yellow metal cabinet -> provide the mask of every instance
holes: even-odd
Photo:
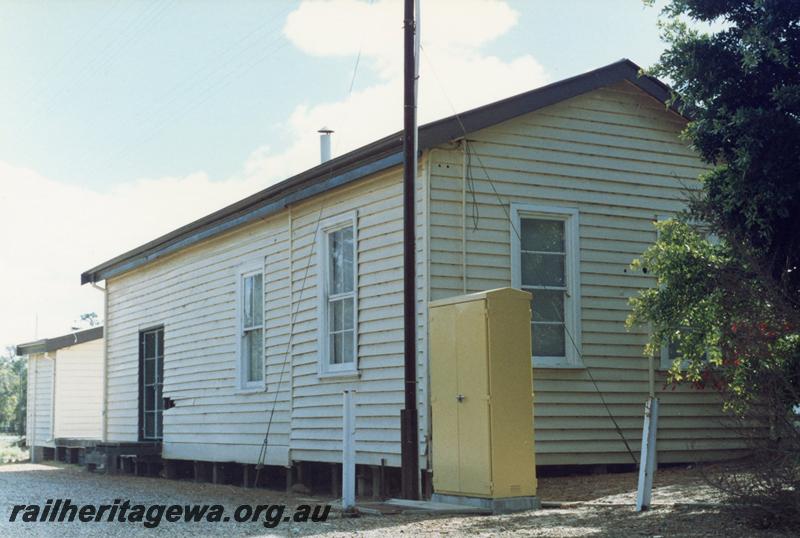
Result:
[[[510,287],[432,302],[430,306],[430,367],[432,422],[433,485],[436,493],[457,496],[492,498],[535,496],[536,488],[534,447],[530,312],[531,294]]]

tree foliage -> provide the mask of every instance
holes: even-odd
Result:
[[[27,363],[22,357],[16,357],[13,348],[8,348],[5,354],[0,356],[0,429],[11,431],[20,435],[25,434],[25,426],[27,399]]]
[[[670,0],[662,14],[662,26],[668,47],[651,73],[671,80],[676,94],[674,101],[690,120],[685,136],[711,170],[701,177],[701,190],[693,193],[688,213],[659,224],[659,240],[633,265],[656,276],[657,286],[634,296],[629,324],[648,324],[653,331],[647,354],[654,354],[666,341],[676,345],[679,353],[669,373],[672,380],[721,390],[729,409],[768,428],[769,436],[759,432],[754,464],[743,480],[728,481],[723,487],[748,506],[760,508],[769,520],[800,521],[800,429],[797,412],[800,404],[800,160],[800,2],[796,0]]]
[[[800,335],[789,310],[775,306],[761,279],[739,259],[729,242],[708,239],[708,229],[691,223],[689,214],[657,224],[660,239],[632,264],[636,269],[646,269],[657,277],[658,286],[643,291],[631,300],[633,308],[628,324],[650,324],[653,332],[645,354],[657,355],[662,344],[669,341],[677,347],[679,357],[672,366],[670,374],[673,382],[690,382],[698,388],[715,388],[725,395],[728,408],[742,415],[750,411],[752,404],[768,401],[776,416],[790,417],[793,407],[800,402]]]
[[[705,161],[715,167],[704,178],[704,196],[693,208],[694,212],[731,243],[737,255],[747,262],[770,290],[796,310],[800,304],[800,137],[800,3],[795,0],[673,0],[664,10],[664,36],[669,46],[653,70],[654,74],[669,78],[681,100],[680,107],[693,119],[688,128],[688,138]],[[686,18],[720,27],[719,31],[703,33],[687,24]]]
[[[93,327],[100,326],[102,323],[98,315],[94,312],[87,312],[89,313],[84,313],[80,315],[79,319],[81,324],[88,326],[89,328]]]
[[[663,36],[668,46],[652,73],[672,80],[678,106],[691,120],[684,135],[711,169],[701,177],[702,190],[694,193],[688,214],[661,225],[660,239],[637,263],[655,274],[659,285],[635,298],[630,323],[648,323],[654,328],[649,353],[668,339],[676,344],[683,358],[672,367],[672,379],[704,385],[711,382],[728,393],[730,406],[743,410],[754,399],[776,389],[786,408],[798,404],[800,345],[800,185],[800,2],[789,0],[671,0],[662,13]],[[692,222],[704,222],[707,228],[700,230]],[[707,31],[697,30],[698,24],[710,25]],[[709,233],[721,240],[709,242]]]

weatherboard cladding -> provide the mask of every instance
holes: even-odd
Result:
[[[657,215],[673,214],[686,207],[686,188],[698,188],[697,175],[707,169],[678,136],[686,122],[628,82],[620,82],[485,129],[469,133],[470,160],[465,158],[463,147],[439,148],[430,151],[430,300],[434,300],[511,285],[511,233],[507,213],[509,203],[578,208],[580,216],[581,345],[585,368],[534,368],[536,450],[538,465],[634,463],[601,401],[601,394],[637,456],[640,444],[643,407],[648,391],[648,361],[641,354],[648,335],[643,327],[626,330],[624,323],[630,309],[628,298],[655,283],[653,276],[631,271],[628,264],[657,239],[653,222]],[[659,424],[659,462],[682,462],[726,457],[745,447],[743,437],[730,427],[732,422],[723,415],[717,393],[668,385],[664,371],[658,373],[656,386],[661,402]],[[463,171],[465,162],[472,162],[471,170]]]
[[[27,446],[53,446],[53,393],[54,361],[41,354],[36,354],[29,357],[28,368],[27,393],[26,442]]]
[[[276,404],[270,431],[267,463],[286,466],[290,459],[340,462],[341,428],[341,391],[344,386],[356,386],[358,463],[399,465],[399,409],[403,401],[402,278],[399,270],[402,260],[402,182],[397,168],[299,203],[275,216],[242,227],[107,280],[108,306],[108,441],[129,441],[137,439],[137,333],[141,329],[158,325],[165,326],[164,396],[172,398],[176,406],[164,413],[164,456],[169,458],[256,463],[271,409]],[[347,383],[317,378],[317,272],[314,234],[317,220],[357,210],[359,380]],[[264,265],[266,389],[249,392],[236,390],[236,291],[238,268],[260,259]],[[419,298],[424,297],[425,258],[419,256]],[[420,215],[419,231],[420,245],[424,245],[424,215]],[[424,208],[423,184],[420,179],[417,207]],[[424,350],[424,331],[420,331],[420,350]],[[420,416],[421,429],[427,428],[426,416]],[[420,388],[420,402],[426,398],[425,387]]]
[[[102,432],[102,402],[103,348],[104,344],[102,339],[96,339],[58,350],[56,355],[55,366],[56,370],[55,375],[56,384],[54,408],[54,429],[53,436],[57,439],[87,439],[100,440]]]
[[[358,463],[399,465],[399,412],[403,404],[402,331],[402,183],[399,165],[381,172],[382,163],[360,181],[353,154],[347,155],[354,177],[336,186],[319,185],[315,196],[307,198],[300,187],[270,197],[260,193],[227,214],[227,209],[171,234],[167,241],[189,241],[178,250],[166,251],[162,239],[140,248],[136,255],[151,256],[153,261],[107,276],[129,260],[123,258],[89,273],[108,277],[108,441],[137,439],[137,332],[143,328],[165,325],[165,392],[177,405],[165,413],[164,457],[255,463],[274,401],[275,405],[267,463],[285,465],[292,461],[341,461],[341,389],[356,387]],[[623,271],[656,237],[651,222],[656,215],[678,211],[684,206],[682,183],[691,184],[703,166],[677,137],[684,120],[658,102],[667,96],[663,86],[644,88],[634,65],[624,61],[580,78],[582,89],[567,99],[562,90],[548,102],[498,124],[499,114],[482,129],[465,119],[471,142],[504,200],[576,207],[581,211],[580,248],[584,360],[634,450],[638,447],[642,407],[647,391],[646,361],[640,355],[646,334],[623,328],[630,295],[653,279]],[[462,170],[463,154],[447,141],[462,136],[439,130],[440,144],[424,146],[417,191],[420,454],[427,458],[426,307],[428,300],[510,285],[510,232],[506,214],[481,170],[472,170],[480,217],[473,231]],[[359,379],[345,383],[317,377],[317,309],[314,235],[317,219],[357,210]],[[535,369],[537,458],[539,464],[632,463],[584,369]],[[661,390],[663,438],[659,458],[663,461],[692,461],[734,454],[742,443],[725,430],[714,393]],[[262,258],[265,270],[265,345],[267,390],[247,393],[236,390],[236,268],[254,258]],[[188,237],[290,195],[297,197],[284,209],[193,243]],[[398,140],[381,143],[381,158],[390,158],[400,146]],[[491,106],[476,110],[491,116]]]
[[[402,133],[395,133],[294,176],[242,200],[88,270],[81,275],[81,283],[97,282],[146,264],[158,258],[237,227],[274,214],[292,204],[358,179],[402,163]],[[424,125],[419,128],[418,148],[422,151],[463,136],[464,132],[472,132],[625,79],[660,101],[665,103],[670,96],[669,89],[655,78],[640,75],[640,68],[630,60],[624,59],[607,66],[453,116]]]
[[[102,436],[103,391],[103,354],[104,346],[102,326],[69,335],[18,346],[18,353],[23,352],[28,357],[28,407],[27,416],[28,446],[53,446],[55,439],[77,439],[100,440]]]

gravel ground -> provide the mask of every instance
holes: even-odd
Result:
[[[261,522],[245,523],[163,523],[155,529],[147,529],[140,523],[28,523],[8,521],[15,504],[43,503],[50,498],[70,498],[74,504],[110,504],[115,499],[129,499],[132,504],[222,504],[229,515],[240,504],[286,504],[291,509],[300,504],[326,503],[332,499],[285,495],[280,492],[149,478],[124,476],[111,477],[89,473],[76,466],[60,464],[11,464],[0,466],[0,510],[3,514],[0,524],[0,536],[133,536],[150,535],[173,536],[276,536],[299,535],[350,536],[357,534],[377,537],[419,535],[445,536],[474,535],[494,536],[507,535],[568,537],[573,536],[711,536],[772,538],[795,535],[773,531],[757,531],[714,505],[719,501],[712,489],[704,485],[697,471],[685,468],[660,471],[657,476],[653,510],[637,514],[632,508],[637,477],[632,473],[544,478],[540,480],[540,495],[544,501],[582,501],[580,505],[501,516],[427,516],[413,515],[367,516],[355,519],[343,519],[334,510],[326,523],[282,523],[274,529],[266,529]]]

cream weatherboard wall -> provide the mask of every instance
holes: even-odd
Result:
[[[638,455],[644,401],[648,390],[647,360],[641,354],[647,335],[642,328],[626,331],[624,321],[629,312],[628,299],[642,287],[654,285],[652,277],[628,269],[629,263],[657,239],[653,223],[657,216],[674,213],[685,207],[686,188],[694,188],[704,166],[677,136],[685,121],[627,81],[579,96],[468,135],[467,154],[463,146],[433,149],[430,156],[430,294],[432,300],[511,285],[511,203],[563,207],[578,211],[578,221],[581,348],[584,368],[534,368],[537,465],[632,463],[632,459],[601,402],[598,388],[634,452]],[[716,396],[710,392],[665,388],[663,371],[656,382],[661,402],[658,438],[659,462],[722,458],[741,446],[741,440],[727,428]]]
[[[184,455],[188,459],[255,461],[264,430],[267,401],[273,399],[263,391],[249,393],[238,390],[236,348],[236,293],[239,267],[259,258],[263,265],[267,248],[279,253],[287,241],[285,219],[272,219],[184,251],[174,256],[107,281],[107,320],[106,441],[137,441],[139,437],[139,331],[164,325],[164,395],[172,398],[177,406],[164,412],[164,455]],[[287,442],[285,395],[280,394],[272,430],[274,443],[271,458],[284,461]],[[279,260],[269,260],[274,271],[278,270]]]
[[[103,338],[56,350],[55,373],[56,384],[54,410],[54,438],[100,440],[102,433],[102,376],[104,343]]]
[[[269,218],[198,244],[107,281],[107,441],[134,441],[138,439],[138,331],[164,326],[164,396],[173,399],[175,407],[164,412],[163,456],[167,458],[256,463],[273,406],[267,457],[268,464],[287,465],[293,460],[341,462],[342,389],[356,389],[356,446],[358,463],[400,465],[399,413],[403,403],[402,285],[402,187],[399,167],[298,203]],[[320,376],[317,356],[317,223],[338,215],[354,215],[356,223],[357,267],[358,376],[337,379]],[[237,371],[237,284],[241,268],[254,265],[264,268],[264,336],[266,387],[241,391]],[[424,224],[426,194],[422,180],[418,184],[419,326],[424,327],[425,261]],[[420,382],[420,431],[427,432],[427,386]],[[425,379],[425,331],[420,329],[419,378]],[[421,435],[421,460],[425,453],[425,437]]]
[[[165,345],[163,396],[173,399],[175,407],[164,412],[163,454],[167,458],[256,463],[274,403],[266,463],[285,466],[294,461],[341,461],[342,389],[356,389],[356,446],[358,463],[400,465],[399,413],[403,403],[402,258],[402,186],[399,166],[292,205],[280,213],[190,247],[107,280],[107,400],[106,441],[138,440],[138,334],[143,330],[163,325]],[[695,186],[703,165],[678,137],[684,121],[628,82],[577,96],[469,135],[467,154],[463,142],[435,147],[424,154],[417,186],[419,385],[420,461],[428,467],[427,300],[512,285],[510,218],[513,204],[562,207],[577,214],[579,313],[581,363],[573,368],[534,368],[537,464],[632,463],[601,401],[599,389],[633,450],[638,450],[647,380],[647,362],[641,355],[647,334],[641,329],[625,331],[629,297],[654,281],[649,275],[631,272],[627,265],[655,240],[654,219],[683,209],[687,187]],[[317,239],[320,223],[338,215],[356,219],[358,376],[334,378],[319,375],[318,348]],[[742,446],[725,427],[716,395],[681,388],[660,390],[659,461],[687,461],[724,457]],[[266,385],[255,390],[239,390],[237,348],[237,287],[241,270],[264,267],[264,338]]]
[[[54,354],[39,353],[28,356],[28,369],[26,435],[26,445],[31,446],[54,447],[53,427]]]
[[[56,439],[100,440],[102,435],[102,412],[103,338],[57,349],[47,353],[36,353],[28,356],[28,378],[27,445],[53,447]]]

